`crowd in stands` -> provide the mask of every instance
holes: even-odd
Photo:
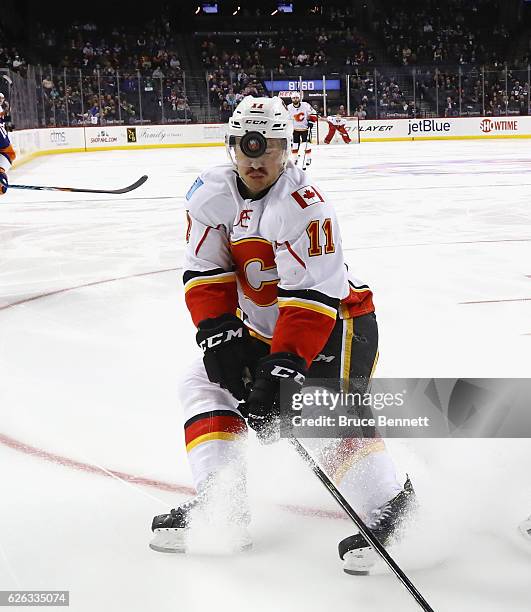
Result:
[[[420,110],[418,105],[413,102],[398,82],[396,77],[383,75],[372,70],[366,70],[350,76],[351,102],[351,112],[361,119],[390,118],[406,118],[419,116]]]
[[[419,98],[440,115],[447,116],[527,114],[529,107],[529,86],[527,68],[531,58],[531,44],[525,53],[515,56],[513,35],[499,20],[501,0],[452,0],[442,3],[437,0],[380,0],[381,11],[374,16],[373,30],[382,42],[387,56],[394,64],[417,69],[416,82]],[[506,62],[510,67],[506,78],[504,72]]]
[[[516,71],[508,70],[506,75],[504,70],[483,70],[474,67],[467,71],[456,72],[451,70],[444,70],[424,69],[416,71],[415,77],[416,83],[416,94],[420,103],[425,103],[439,116],[449,117],[491,115],[495,116],[508,115],[526,115],[529,111],[529,84],[527,71]]]
[[[136,31],[116,26],[102,32],[94,22],[75,23],[59,35],[55,30],[42,29],[37,44],[37,50],[43,58],[55,54],[55,70],[38,74],[41,86],[44,123],[90,124],[137,123],[175,123],[192,121],[193,117],[186,93],[181,62],[178,55],[176,38],[172,33],[167,19],[161,18],[148,23],[143,29]]]
[[[363,118],[404,118],[419,117],[424,115],[441,117],[527,115],[530,109],[530,97],[529,76],[527,70],[508,70],[506,74],[504,69],[486,71],[475,67],[461,73],[450,70],[441,70],[433,68],[416,70],[415,72],[403,73],[399,76],[387,76],[371,70],[361,71],[350,77],[351,99],[351,111]]]
[[[226,121],[244,95],[267,95],[264,80],[288,78],[319,79],[325,74],[350,75],[351,111],[364,118],[412,117],[430,113],[446,116],[528,114],[529,104],[528,56],[509,59],[511,33],[499,22],[498,15],[501,0],[449,0],[443,4],[435,0],[379,0],[377,12],[358,14],[360,7],[322,8],[319,20],[289,28],[282,22],[275,30],[264,27],[252,33],[199,35],[196,40],[197,60],[195,67],[204,68],[191,91],[186,81],[181,53],[185,46],[166,17],[160,17],[137,28],[118,26],[103,27],[92,22],[76,23],[60,31],[41,26],[32,50],[42,66],[34,71],[41,124],[51,125],[164,123],[194,121],[189,96],[199,106],[208,102],[212,118]],[[8,43],[0,31],[0,66],[23,74],[27,72],[26,50]],[[359,33],[360,22],[373,35],[368,37]],[[511,67],[505,75],[504,58],[508,58]],[[342,94],[345,102],[344,80]]]
[[[449,0],[445,2],[433,0],[381,0],[382,9],[374,18],[373,28],[384,44],[387,55],[394,63],[403,65],[428,64],[440,65],[445,64],[461,65],[468,64],[493,65],[503,62],[510,33],[499,21],[500,0]]]
[[[320,27],[309,30],[301,28],[287,31],[281,30],[273,35],[237,37],[229,42],[219,35],[202,40],[199,46],[202,64],[207,69],[223,67],[237,71],[241,69],[251,70],[260,77],[269,76],[271,70],[279,74],[298,74],[305,69],[308,74],[312,68],[317,75],[322,75],[323,71],[351,66],[363,66],[373,64],[375,60],[374,54],[366,45],[363,38],[353,29],[349,27],[341,31],[333,31]],[[295,46],[292,41],[297,41]]]
[[[247,95],[259,96],[265,94],[265,90],[261,80],[265,77],[265,67],[262,63],[259,49],[246,49],[220,50],[213,40],[204,40],[201,44],[201,61],[206,71],[209,100],[213,107],[219,109],[220,119],[225,122],[231,114],[237,104]]]
[[[64,71],[57,74],[37,73],[37,82],[41,84],[37,99],[39,110],[43,115],[44,123],[54,125],[101,125],[149,123],[173,123],[190,122],[193,118],[185,97],[180,93],[171,79],[140,77],[134,73],[110,76],[104,75],[96,76]]]
[[[505,74],[505,69],[485,71],[474,68],[459,75],[452,71],[441,71],[434,75],[429,72],[417,76],[417,81],[422,98],[427,100],[431,105],[439,108],[439,114],[449,117],[486,115],[491,116],[514,115],[526,115],[529,111],[529,84],[527,71],[509,70]]]
[[[25,58],[17,46],[10,43],[6,34],[4,33],[0,23],[0,68],[6,68],[16,72],[24,73],[27,64]]]
[[[262,95],[265,91],[261,81],[270,78],[272,73],[277,80],[288,77],[319,78],[328,72],[336,70],[349,71],[358,67],[374,64],[375,58],[356,31],[348,27],[341,31],[330,30],[321,27],[308,30],[301,29],[281,30],[274,34],[231,37],[230,42],[222,35],[212,36],[199,42],[198,49],[202,64],[206,71],[209,88],[210,102],[219,108],[219,112],[226,116],[228,106],[230,110],[246,95]]]

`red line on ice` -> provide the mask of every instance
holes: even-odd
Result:
[[[22,453],[43,459],[61,466],[107,477],[115,477],[131,483],[154,488],[160,490],[190,495],[195,493],[194,489],[186,486],[133,475],[123,472],[103,468],[49,452],[27,444],[0,433],[0,444]],[[47,297],[79,289],[127,279],[180,270],[180,267],[165,269],[100,280],[60,289],[40,294],[0,306],[0,310],[5,310],[12,307]],[[344,513],[303,506],[287,504],[278,504],[281,508],[296,514],[315,517],[342,519],[348,519]]]
[[[374,249],[397,248],[403,248],[421,246],[447,246],[465,244],[499,243],[514,242],[530,242],[531,239],[527,238],[519,238],[515,239],[504,239],[464,241],[442,242],[427,242],[421,243],[399,244],[383,244],[370,246],[348,247],[344,247],[343,251],[365,250]]]
[[[531,297],[527,298],[523,298],[505,299],[485,300],[477,301],[472,301],[460,302],[459,304],[463,305],[472,304],[478,304],[495,303],[514,302],[527,301],[531,301]]]
[[[196,491],[191,487],[130,474],[123,472],[109,469],[76,460],[41,449],[0,433],[0,444],[19,452],[68,468],[110,478],[115,477],[130,483],[153,488],[160,490],[188,495],[193,495]],[[325,510],[317,508],[288,504],[277,504],[283,509],[295,514],[314,517],[340,519],[348,519],[344,513]]]
[[[51,291],[39,294],[0,306],[0,310],[5,310],[12,307],[47,297],[60,294],[78,289],[89,287],[112,282],[133,278],[146,276],[179,270],[182,267],[175,267],[177,268],[172,268],[146,272],[133,274],[124,276],[94,281],[74,286]]]

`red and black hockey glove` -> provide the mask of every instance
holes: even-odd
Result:
[[[305,360],[295,354],[279,352],[271,354],[259,360],[256,369],[253,386],[248,398],[245,408],[248,425],[256,431],[258,436],[262,442],[268,443],[278,440],[280,434],[281,420],[282,416],[289,414],[292,396],[300,391],[304,382],[307,371]]]
[[[203,361],[209,380],[228,390],[235,398],[241,401],[247,398],[248,392],[244,384],[245,373],[252,360],[252,349],[251,338],[247,329],[241,320],[233,314],[225,314],[218,317],[206,319],[199,323],[196,338],[197,343],[204,351]]]

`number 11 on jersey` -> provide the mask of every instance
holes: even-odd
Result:
[[[326,218],[322,223],[322,227],[319,220],[314,220],[309,223],[306,229],[306,231],[310,241],[310,246],[308,249],[308,255],[311,257],[323,255],[323,249],[321,245],[321,229],[325,238],[324,254],[330,254],[335,252],[335,248],[332,231],[332,222],[330,218]]]

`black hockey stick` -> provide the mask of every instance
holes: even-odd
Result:
[[[8,188],[15,189],[40,190],[58,191],[80,193],[112,194],[124,194],[134,190],[141,186],[147,181],[148,177],[147,175],[142,175],[137,181],[126,187],[112,190],[79,188],[67,187],[39,186],[10,184]]]
[[[301,157],[301,166],[300,166],[302,170],[306,170],[306,164],[307,150],[309,146],[311,146],[312,129],[313,125],[308,128],[307,140],[303,143],[304,147],[303,153]]]
[[[398,565],[375,536],[349,504],[330,479],[313,458],[297,438],[291,436],[289,440],[296,450],[307,463],[315,474],[354,523],[359,530],[361,534],[370,545],[387,564],[392,571],[413,597],[419,606],[426,612],[434,612],[432,608]]]

